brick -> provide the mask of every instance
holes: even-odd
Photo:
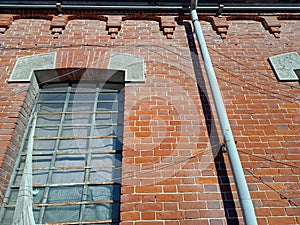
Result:
[[[201,223],[201,225],[209,225],[209,221],[205,219],[188,219],[180,221],[180,225],[193,225],[197,223]]]
[[[281,225],[292,224],[296,224],[296,220],[292,217],[270,217],[272,218],[268,218],[268,223],[271,225]]]
[[[162,186],[144,186],[142,187],[136,187],[135,190],[136,193],[158,193],[162,192]]]
[[[205,203],[203,202],[195,202],[189,201],[191,202],[180,202],[179,205],[179,209],[183,210],[192,209],[197,209],[199,210],[205,208]]]
[[[141,211],[160,211],[164,208],[163,207],[162,203],[150,203],[144,202],[146,203],[138,204],[136,206],[136,210]]]
[[[132,221],[136,220],[140,220],[140,213],[138,212],[121,212],[121,220],[134,220]]]
[[[155,212],[142,212],[141,215],[142,220],[155,220]]]
[[[163,222],[161,221],[157,221],[145,222],[141,222],[137,221],[136,223],[135,221],[135,225],[163,225]]]
[[[165,221],[165,223],[164,221],[165,225],[179,225],[179,221]]]
[[[300,216],[300,208],[287,208],[286,211],[287,215],[290,216]]]
[[[182,194],[157,194],[156,197],[157,202],[179,202],[183,200],[183,198]]]
[[[163,212],[156,212],[156,216],[157,220],[166,220],[183,219],[184,217],[184,213],[179,211],[165,211]]]

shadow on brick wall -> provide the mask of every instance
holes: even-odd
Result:
[[[239,223],[235,202],[234,201],[226,166],[224,159],[223,153],[223,146],[219,146],[221,142],[218,135],[216,123],[211,107],[210,101],[208,97],[208,91],[205,85],[204,75],[200,63],[198,53],[196,45],[194,38],[193,31],[190,22],[180,21],[178,23],[184,26],[187,35],[189,47],[191,55],[193,66],[194,71],[197,81],[198,89],[202,106],[203,113],[204,113],[207,130],[209,135],[210,141],[211,146],[215,146],[213,148],[214,162],[218,178],[219,187],[221,192],[224,209],[226,217],[227,224],[234,225],[238,225]]]

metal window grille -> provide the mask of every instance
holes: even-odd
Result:
[[[123,100],[122,85],[109,85],[109,88],[101,87],[91,88],[87,87],[81,88],[72,85],[68,87],[41,89],[35,105],[37,116],[32,158],[33,200],[33,211],[36,224],[119,224],[121,165],[121,159],[123,124]],[[25,161],[26,160],[26,143],[21,151],[21,159],[17,169],[15,178],[11,185],[7,203],[4,203],[4,212],[1,224],[6,225],[11,224]]]

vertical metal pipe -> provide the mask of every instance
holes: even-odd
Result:
[[[197,13],[197,0],[191,0],[191,16],[194,26],[195,31],[200,48],[204,64],[210,87],[213,97],[218,118],[221,128],[226,147],[228,154],[231,167],[234,179],[238,194],[239,200],[243,214],[245,225],[257,225],[256,217],[253,205],[243,170],[237,150],[228,118],[222,97],[209,54],[204,37]]]

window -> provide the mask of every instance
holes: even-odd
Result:
[[[72,82],[65,85],[59,84],[46,86],[40,90],[33,111],[37,113],[32,154],[33,207],[33,213],[36,224],[119,224],[120,192],[122,136],[123,130],[123,106],[124,96],[122,91],[124,86],[123,82],[101,83],[90,82],[77,84]],[[29,135],[27,131],[24,144],[20,151],[20,162],[16,167],[16,175],[11,183],[6,200],[3,205],[3,214],[0,222],[4,225],[11,225],[18,195],[25,162]],[[28,131],[33,127],[29,124]]]

